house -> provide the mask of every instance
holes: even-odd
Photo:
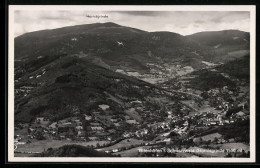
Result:
[[[29,127],[30,132],[33,132],[37,129],[30,128]]]
[[[139,123],[135,120],[126,120],[126,123],[131,124],[137,124]]]
[[[99,115],[101,113],[97,111],[98,112],[92,112],[92,114],[97,115]]]
[[[172,118],[173,117],[171,113],[168,113],[168,118]]]
[[[98,140],[98,137],[88,137],[89,140],[93,141]]]
[[[109,129],[108,132],[111,133],[115,133],[117,131],[114,129]]]
[[[31,89],[35,88],[34,87],[28,86],[22,86],[21,88],[20,86],[20,91],[23,92],[27,92],[27,93],[31,91]]]
[[[235,114],[240,117],[247,115],[243,112],[241,111],[240,111],[239,112]]]
[[[210,124],[211,126],[210,121],[205,121],[202,123],[206,126],[210,126]]]
[[[58,127],[55,126],[57,126],[57,122],[53,122],[53,123],[49,125],[49,129],[50,128],[54,129]]]
[[[78,130],[83,130],[83,126],[76,126],[75,129]]]
[[[130,133],[126,133],[126,132],[122,135],[125,139],[126,138],[130,137]]]
[[[163,140],[164,142],[169,143],[171,140],[171,138],[167,138]]]
[[[40,123],[44,121],[44,117],[36,117],[35,123],[36,122]]]
[[[85,137],[86,134],[85,131],[79,130],[77,134],[78,137]]]
[[[92,117],[87,115],[83,115],[85,116],[85,120],[89,121],[90,119],[91,121]]]
[[[121,125],[118,123],[114,123],[115,126],[118,127]]]
[[[217,125],[219,121],[217,120],[212,120],[211,122],[210,120],[210,125]]]
[[[183,123],[183,127],[184,125],[185,127],[189,125],[188,121],[186,121]]]
[[[16,145],[23,145],[27,143],[25,142],[23,142],[19,141],[21,142],[16,142]]]
[[[110,121],[114,123],[117,122],[117,119],[112,119],[111,117]]]
[[[19,93],[20,90],[18,89],[14,89],[15,93]]]
[[[61,139],[65,139],[66,137],[66,133],[64,132],[62,133],[60,133],[59,136]]]
[[[142,104],[142,101],[136,100],[134,101],[129,102],[132,104]]]
[[[92,126],[90,127],[92,131],[99,131],[104,130],[104,128],[100,126]]]
[[[164,137],[165,137],[169,135],[170,135],[171,132],[168,132],[161,135]]]
[[[109,109],[110,107],[110,106],[103,104],[102,105],[98,105],[99,107],[100,108],[104,111]]]
[[[228,124],[230,124],[229,120],[223,120],[223,123]]]
[[[117,149],[113,149],[112,152],[115,152],[113,153],[120,151]]]

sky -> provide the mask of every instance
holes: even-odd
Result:
[[[132,27],[151,32],[154,31],[168,31],[178,33],[182,35],[187,35],[204,31],[217,31],[221,30],[234,29],[249,32],[250,30],[250,13],[246,11],[99,11],[64,11],[48,11],[44,10],[40,11],[17,10],[14,14],[14,31],[16,37],[25,33],[30,32],[47,29],[52,29],[69,26],[85,24],[98,23],[113,22],[123,26]],[[94,16],[100,16],[98,18]]]

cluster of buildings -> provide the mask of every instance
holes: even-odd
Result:
[[[24,93],[24,96],[26,96],[30,93],[33,88],[34,90],[34,87],[32,86],[23,86],[17,89],[14,89],[16,95],[17,94]]]

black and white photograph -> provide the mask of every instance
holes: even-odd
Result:
[[[255,16],[255,7],[250,5],[238,6],[120,6],[50,6],[28,6],[10,5],[9,10],[9,52],[8,73],[9,77],[8,106],[8,161],[31,162],[37,161],[60,162],[157,162],[255,162]]]

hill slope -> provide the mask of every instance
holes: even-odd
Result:
[[[46,61],[46,62],[34,60],[27,62],[20,63],[16,71],[21,71],[17,80],[15,87],[18,91],[25,86],[28,87],[33,87],[29,93],[19,92],[15,97],[15,120],[28,122],[38,116],[47,116],[55,120],[74,115],[76,109],[82,113],[98,109],[98,105],[105,104],[109,105],[111,110],[115,112],[122,111],[127,103],[136,99],[143,100],[149,95],[156,96],[156,92],[158,92],[159,88],[143,81],[117,73],[96,65],[84,59],[67,55],[60,56],[48,56],[51,58],[57,58],[50,62]],[[28,68],[25,65],[33,65]],[[48,59],[44,57],[40,59]]]

